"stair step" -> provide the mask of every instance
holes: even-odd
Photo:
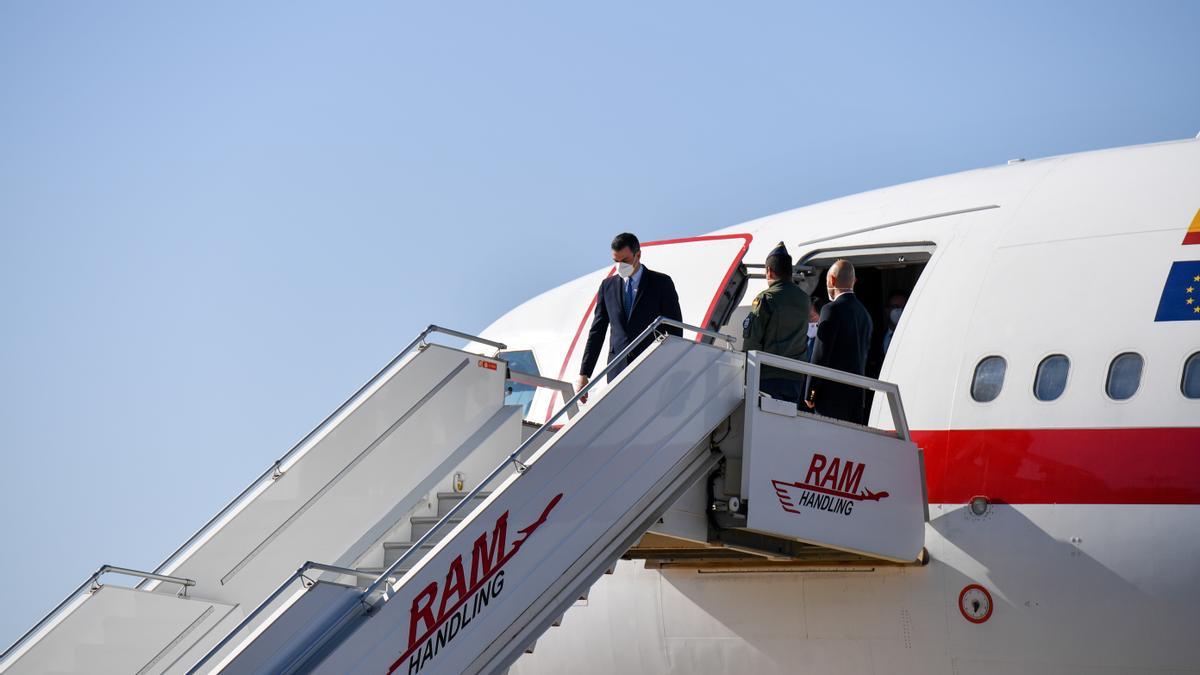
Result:
[[[529,654],[533,654],[536,647],[537,641],[535,640],[525,648],[524,653]]]
[[[438,509],[437,514],[439,517],[445,515],[466,496],[467,493],[445,492],[437,492]],[[484,491],[475,495],[472,501],[476,501],[476,505],[491,495],[491,491]]]
[[[384,562],[385,566],[389,566],[397,560],[409,550],[412,546],[412,542],[384,542]],[[401,571],[406,571],[411,568],[414,563],[434,548],[435,542],[427,542],[421,546],[418,554],[405,563],[404,567]]]
[[[439,516],[437,517],[414,517],[410,518],[411,526],[411,540],[415,541],[432,529],[434,525],[443,518]],[[447,525],[435,535],[437,541],[457,524],[462,522],[466,518],[457,516],[451,519]]]
[[[562,624],[563,619],[565,615],[559,615],[554,621],[552,624],[553,627],[560,627]]]
[[[387,569],[387,565],[382,567],[366,567],[356,568],[360,582],[370,582],[374,580]],[[397,579],[402,575],[402,571],[398,570],[394,572],[393,580]]]

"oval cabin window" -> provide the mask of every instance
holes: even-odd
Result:
[[[1004,358],[999,356],[988,356],[981,360],[975,370],[971,388],[971,395],[974,400],[981,402],[989,402],[997,398],[1002,388],[1006,369],[1006,362]]]
[[[1128,352],[1116,356],[1110,365],[1106,382],[1106,393],[1112,400],[1125,400],[1131,398],[1138,390],[1144,362],[1143,358],[1138,353]]]
[[[1185,363],[1181,385],[1181,389],[1184,396],[1191,399],[1200,399],[1200,352],[1196,352],[1190,356]]]
[[[1042,401],[1053,401],[1060,397],[1065,390],[1070,364],[1069,358],[1061,354],[1057,354],[1046,357],[1039,365],[1035,376],[1034,389],[1035,398]]]

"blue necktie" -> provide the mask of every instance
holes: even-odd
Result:
[[[631,317],[632,306],[634,299],[634,292],[632,278],[625,280],[625,317],[627,320]]]

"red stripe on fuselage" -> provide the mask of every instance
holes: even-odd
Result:
[[[946,504],[965,503],[978,494],[999,502],[1033,504],[1200,504],[1200,428],[1119,428],[1115,429],[1047,429],[912,431],[913,438],[924,450],[929,502]]]

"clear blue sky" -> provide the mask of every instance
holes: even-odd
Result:
[[[813,202],[886,185],[1027,157],[1190,137],[1200,131],[1200,2],[700,3],[248,3],[7,2],[0,5],[0,610],[0,641],[6,645],[103,562],[151,569],[264,468],[309,430],[429,322],[476,331],[522,300],[605,263],[610,235],[629,228],[648,239],[695,234]]]

